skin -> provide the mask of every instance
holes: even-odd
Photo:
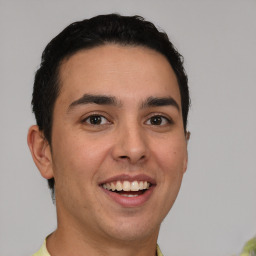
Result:
[[[75,54],[61,64],[60,73],[60,80],[61,90],[54,107],[51,148],[44,138],[43,133],[39,131],[37,126],[31,126],[28,135],[28,143],[35,162],[43,177],[47,179],[54,177],[58,225],[57,229],[47,240],[47,247],[51,255],[84,255],[84,251],[89,255],[155,255],[156,245],[160,224],[171,208],[177,196],[181,183],[183,175],[187,167],[187,143],[182,120],[181,101],[176,77],[170,65],[164,56],[148,48],[116,45],[106,45],[88,50],[84,50]],[[131,177],[142,174],[150,178],[156,183],[149,197],[145,202],[135,206],[124,206],[113,200],[101,187],[102,182],[118,175],[127,175]],[[84,94],[106,96],[115,98],[115,104],[78,103]],[[162,98],[172,98],[178,105],[154,106],[147,104],[149,97]],[[91,123],[90,115],[97,115],[98,124]]]

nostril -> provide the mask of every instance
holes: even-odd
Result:
[[[119,156],[119,159],[124,159],[132,161],[135,159],[133,158],[128,157],[130,156],[122,155],[124,156]],[[135,160],[137,161],[144,160],[146,158],[145,155],[143,155],[137,159]]]
[[[130,155],[132,156],[126,155],[119,155],[117,159],[116,157],[117,162],[118,160],[122,162],[124,161],[127,161],[131,163],[132,164],[134,164],[138,162],[145,161],[146,157],[144,154],[142,155]]]

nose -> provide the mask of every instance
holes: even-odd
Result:
[[[148,146],[147,143],[147,138],[145,132],[138,124],[132,124],[134,125],[124,126],[119,128],[117,135],[115,139],[115,143],[112,151],[113,157],[116,161],[124,162],[128,162],[133,165],[136,164],[144,162],[148,158],[149,152]]]

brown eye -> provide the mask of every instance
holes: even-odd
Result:
[[[92,115],[88,117],[83,121],[86,123],[93,125],[100,125],[107,124],[108,122],[108,120],[104,117],[100,115]]]
[[[150,118],[150,121],[151,125],[161,125],[162,123],[162,117],[158,116],[153,116],[155,117]]]
[[[165,125],[171,123],[171,121],[165,117],[160,115],[156,115],[151,117],[147,120],[146,124],[150,125],[157,126]]]

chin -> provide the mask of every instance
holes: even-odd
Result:
[[[160,224],[155,224],[151,221],[146,221],[148,222],[143,224],[141,220],[139,224],[138,221],[127,221],[127,219],[123,221],[119,221],[113,228],[108,227],[107,230],[108,236],[111,237],[119,242],[123,243],[138,242],[142,242],[147,240],[151,237],[153,238],[157,238],[160,227]]]

